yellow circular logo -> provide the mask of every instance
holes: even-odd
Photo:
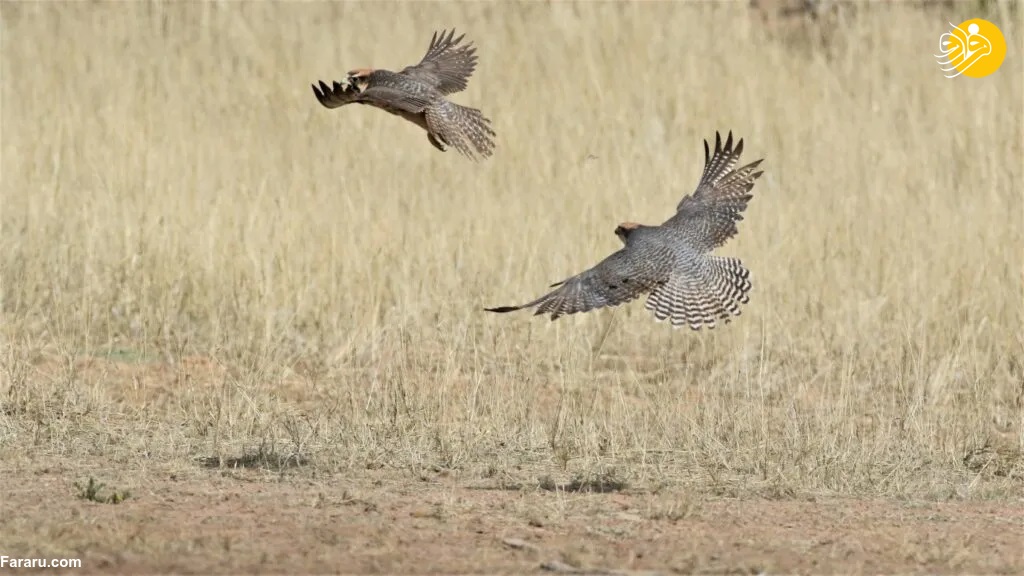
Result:
[[[961,75],[977,78],[988,76],[997,70],[1004,61],[1007,49],[1004,36],[996,25],[983,19],[976,18],[965,21],[958,25],[951,25],[951,30],[940,37],[939,44],[939,54],[935,55],[947,78],[954,78]]]

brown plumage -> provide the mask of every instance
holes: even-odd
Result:
[[[550,314],[552,321],[561,316],[629,302],[644,294],[648,295],[645,306],[659,321],[668,319],[675,328],[686,324],[696,331],[703,326],[714,328],[718,320],[729,321],[731,316],[740,315],[740,305],[746,303],[751,285],[748,271],[738,259],[711,255],[712,249],[720,246],[737,233],[736,225],[752,196],[751,191],[762,171],[755,171],[763,159],[734,170],[743,149],[742,138],[734,148],[731,131],[724,145],[717,131],[714,156],[705,140],[705,169],[695,192],[679,201],[676,214],[659,226],[647,226],[629,222],[621,224],[614,230],[625,246],[590,269],[552,286],[558,289],[524,305],[489,308],[484,310],[501,313],[536,307],[535,315]]]
[[[476,49],[471,44],[459,45],[465,35],[455,38],[453,31],[434,33],[429,49],[419,64],[409,66],[398,72],[380,69],[362,68],[349,71],[346,85],[334,81],[332,87],[321,81],[312,88],[319,102],[327,108],[336,108],[353,102],[373,106],[401,117],[426,130],[430,143],[442,152],[450,145],[468,158],[488,157],[493,153],[495,132],[490,126],[490,121],[479,110],[452,103],[445,96],[465,89],[477,63]]]

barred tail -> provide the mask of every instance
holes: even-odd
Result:
[[[752,286],[749,277],[749,272],[737,258],[708,256],[697,274],[677,274],[653,292],[647,299],[645,307],[652,312],[658,321],[669,320],[674,327],[686,325],[697,331],[703,326],[714,329],[719,319],[728,324],[732,316],[741,315],[741,305],[749,301],[748,294]]]
[[[426,118],[429,130],[437,136],[444,143],[455,148],[464,155],[475,160],[477,156],[486,158],[492,155],[495,148],[493,138],[497,135],[490,125],[490,121],[478,110],[446,101],[435,107],[431,107],[426,110]]]

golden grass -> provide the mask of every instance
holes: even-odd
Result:
[[[862,7],[842,20],[825,48],[812,49],[768,28],[742,4],[624,3],[3,3],[2,8],[2,235],[0,241],[4,353],[0,398],[0,446],[6,458],[85,457],[117,467],[257,462],[348,474],[364,468],[446,469],[528,485],[596,478],[641,487],[679,485],[722,493],[832,493],[931,498],[990,498],[1019,493],[1024,472],[1024,306],[1022,298],[1022,49],[1016,11],[999,21],[1011,45],[1004,67],[988,79],[945,79],[931,55],[948,15],[899,6]],[[612,231],[620,220],[660,223],[697,182],[703,162],[702,139],[731,129],[746,142],[745,160],[767,159],[739,235],[723,251],[742,258],[756,282],[750,303],[734,323],[700,334],[655,323],[640,303],[561,320],[484,313],[481,307],[524,302],[618,248]],[[372,108],[323,109],[308,86],[363,64],[394,69],[419,60],[433,29],[454,25],[477,44],[481,62],[466,91],[452,98],[491,117],[499,137],[496,155],[480,165],[433,149],[418,128]],[[978,466],[964,456],[983,448],[995,456]]]

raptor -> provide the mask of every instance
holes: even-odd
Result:
[[[495,134],[488,119],[477,109],[453,103],[446,96],[465,89],[477,63],[476,49],[471,43],[461,44],[464,34],[454,38],[455,29],[450,32],[435,32],[425,56],[418,64],[406,67],[398,72],[383,69],[361,68],[348,71],[346,83],[333,82],[331,87],[322,81],[312,87],[317,100],[324,106],[331,109],[355,103],[377,107],[407,120],[426,130],[429,142],[443,153],[450,146],[471,159],[491,157],[495,147],[494,140]]]
[[[716,131],[714,155],[705,139],[705,168],[696,190],[678,203],[675,214],[661,225],[653,226],[628,222],[619,225],[615,232],[625,246],[592,268],[551,286],[558,289],[523,305],[485,308],[489,312],[505,313],[535,307],[535,315],[550,314],[552,321],[561,316],[625,303],[647,294],[645,306],[658,321],[668,320],[675,327],[686,325],[695,330],[705,326],[713,329],[719,320],[726,322],[741,313],[740,305],[748,302],[751,285],[749,272],[739,259],[712,255],[712,250],[721,246],[737,233],[737,224],[751,197],[755,181],[764,172],[756,170],[763,158],[734,170],[743,150],[743,139],[734,145],[731,131],[724,144]]]

